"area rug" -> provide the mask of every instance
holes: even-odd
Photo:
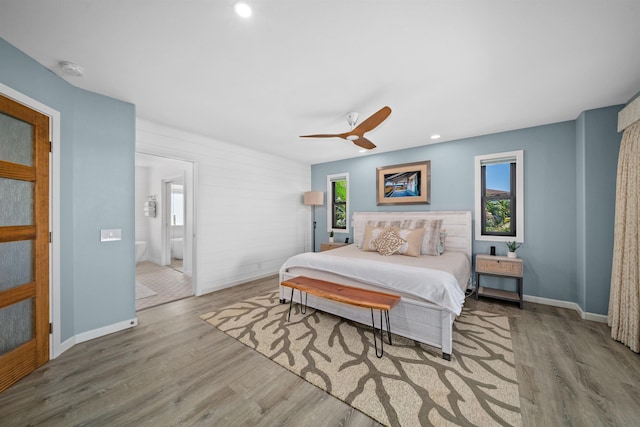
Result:
[[[153,296],[157,294],[157,293],[147,286],[136,281],[136,285],[135,290],[136,300],[145,298]]]
[[[278,291],[249,299],[200,316],[200,318],[289,370],[381,423],[388,426],[449,425],[468,425],[485,426],[498,425],[519,426],[521,422],[518,388],[508,318],[485,312],[465,309],[454,324],[453,352],[451,361],[444,361],[437,349],[394,335],[392,345],[384,344],[384,356],[380,359],[375,357],[372,328],[309,308],[306,314],[301,314],[295,304],[291,314],[291,321],[287,322],[288,304],[280,304]]]

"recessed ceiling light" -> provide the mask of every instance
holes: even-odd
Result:
[[[240,16],[244,18],[247,18],[251,16],[252,12],[252,10],[250,6],[246,3],[241,1],[238,1],[234,3],[233,7],[235,12]]]
[[[74,63],[67,61],[60,61],[59,64],[64,73],[70,76],[78,77],[82,77],[84,74],[84,69],[78,65]]]
[[[435,140],[439,139],[440,137],[441,139],[441,135],[437,134],[434,134],[430,136],[430,139]]]

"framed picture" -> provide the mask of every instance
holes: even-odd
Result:
[[[381,167],[377,167],[377,205],[423,204],[430,204],[430,161],[419,162]]]

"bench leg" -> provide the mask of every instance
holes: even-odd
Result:
[[[390,322],[389,311],[387,310],[385,310],[385,315],[387,327],[387,335],[388,333],[389,344],[392,345],[392,341],[390,329]]]
[[[288,313],[287,321],[290,321],[290,317],[293,301],[294,288],[291,288],[291,292],[290,305]]]
[[[373,308],[371,308],[372,325],[374,341],[374,346],[377,358],[382,358],[384,351],[384,346],[383,323],[383,318],[382,316],[383,310],[380,310],[380,340],[381,344],[380,348],[380,352],[378,352],[377,343],[377,336],[375,324],[374,319]],[[392,345],[391,338],[389,318],[389,314],[388,310],[384,310],[387,327],[387,332],[389,340],[389,344]]]
[[[301,314],[306,314],[307,310],[308,293],[306,291],[304,294],[304,303],[302,302],[303,298],[302,297],[302,291],[300,291],[300,296]],[[291,292],[290,305],[288,313],[287,321],[290,321],[290,317],[293,301],[293,297],[295,289],[296,288],[292,288]]]
[[[304,294],[304,303],[302,303],[302,291],[300,291],[300,296],[301,310],[301,314],[306,314],[307,312],[307,308],[308,294],[306,291]]]

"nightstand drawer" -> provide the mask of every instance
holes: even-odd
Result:
[[[512,259],[504,257],[494,257],[489,258],[487,257],[476,257],[476,272],[510,276],[518,277],[522,277],[523,273],[522,262],[520,259]]]

